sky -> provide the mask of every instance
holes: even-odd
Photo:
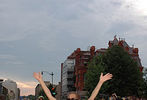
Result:
[[[143,66],[147,68],[147,53],[146,55],[147,47],[147,0],[0,0],[0,78],[6,79],[10,79],[16,81],[18,86],[21,90],[21,95],[34,94],[34,88],[38,83],[33,77],[33,72],[46,71],[54,73],[54,83],[57,84],[60,80],[60,75],[61,65],[72,52],[78,48],[85,50],[90,46],[95,46],[97,49],[102,48],[108,48],[108,40],[113,40],[114,35],[117,35],[117,38],[125,38],[125,41],[131,46],[133,45],[137,48],[139,48],[139,54]],[[48,81],[51,81],[51,77],[48,73],[44,73],[43,78]]]

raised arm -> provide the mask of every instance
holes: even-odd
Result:
[[[89,99],[87,100],[94,100],[97,95],[98,94],[101,87],[104,82],[108,80],[112,79],[112,74],[108,73],[107,74],[103,76],[103,73],[101,73],[99,82],[98,83],[96,87],[92,93]]]
[[[34,78],[38,80],[38,81],[41,85],[45,93],[49,100],[56,100],[52,95],[50,91],[45,84],[42,78],[42,76],[40,72],[38,73],[34,72],[33,74]]]

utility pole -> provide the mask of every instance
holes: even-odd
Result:
[[[50,73],[47,71],[41,71],[42,76],[44,72],[52,76],[52,86],[53,84],[53,76],[54,74],[52,73],[54,72]]]

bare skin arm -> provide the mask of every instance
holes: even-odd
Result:
[[[55,100],[57,99],[53,97],[50,91],[45,84],[42,78],[42,76],[40,72],[38,73],[34,72],[33,74],[34,78],[38,80],[38,81],[41,85],[45,93],[49,100]]]
[[[108,73],[107,74],[103,76],[103,73],[101,73],[100,79],[96,87],[92,93],[89,99],[87,100],[94,100],[97,95],[98,94],[101,87],[103,83],[107,81],[108,80],[112,79],[112,74]]]

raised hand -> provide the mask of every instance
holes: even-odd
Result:
[[[112,79],[112,77],[113,75],[109,73],[107,73],[107,74],[103,76],[103,73],[101,73],[99,82],[98,83],[96,87],[93,91],[89,99],[87,100],[94,100],[97,95],[98,94],[101,87],[104,82],[108,80]]]
[[[100,78],[100,82],[104,83],[106,81],[112,79],[113,75],[109,73],[107,73],[107,74],[103,76],[103,73],[101,73]]]
[[[42,78],[42,76],[40,72],[38,73],[34,72],[33,75],[35,79],[37,79],[40,84],[41,84],[42,88],[44,91],[49,100],[55,100],[57,99],[53,97],[50,91],[47,87]]]
[[[42,79],[42,76],[40,72],[36,73],[35,71],[33,74],[34,78],[38,80],[39,81],[43,80]]]

